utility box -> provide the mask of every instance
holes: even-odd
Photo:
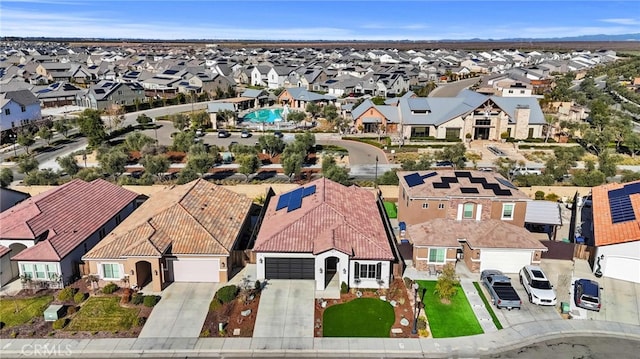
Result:
[[[569,313],[570,309],[570,306],[568,302],[561,302],[561,310],[562,314],[565,314]]]
[[[61,318],[65,315],[65,307],[62,305],[51,305],[45,310],[44,315],[44,320],[47,321],[55,321]]]

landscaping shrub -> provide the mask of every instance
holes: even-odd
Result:
[[[139,305],[143,303],[144,297],[141,293],[138,292],[134,294],[132,298],[132,304],[137,305]]]
[[[427,328],[427,325],[426,318],[422,317],[419,317],[417,323],[417,329],[419,330],[423,330]]]
[[[211,301],[209,308],[209,311],[215,311],[219,309],[222,305],[222,304],[219,299],[215,298]]]
[[[216,292],[215,297],[215,298],[219,299],[221,303],[227,303],[235,299],[238,293],[238,287],[234,285],[230,285],[221,288]]]
[[[146,322],[147,318],[142,316],[141,317],[137,317],[137,326],[144,326],[144,325]]]
[[[260,291],[262,288],[262,284],[260,280],[256,280],[255,285],[255,290]]]
[[[69,306],[67,309],[67,315],[71,315],[76,313],[77,312],[77,308],[74,306]]]
[[[147,295],[149,296],[144,296],[143,302],[144,306],[148,307],[152,307],[156,305],[161,297],[153,295]]]
[[[346,294],[348,291],[348,286],[346,282],[342,282],[341,284],[341,288],[340,292],[343,294]]]
[[[82,292],[79,292],[75,294],[73,298],[75,303],[78,304],[82,303],[86,298],[86,294]]]
[[[210,337],[210,331],[209,329],[205,329],[201,334],[201,337]]]
[[[120,303],[122,304],[126,304],[127,303],[131,300],[132,290],[131,288],[125,288],[122,294]]]
[[[67,287],[59,291],[57,298],[60,301],[64,302],[69,301],[73,299],[77,289],[72,287]]]
[[[559,200],[559,196],[557,194],[553,193],[550,193],[546,195],[545,198],[547,201],[557,202]]]
[[[117,290],[118,288],[118,287],[115,283],[111,282],[109,283],[103,287],[102,292],[105,294],[111,294]]]
[[[54,321],[52,326],[54,330],[59,330],[64,328],[68,323],[68,319],[66,318],[61,318],[55,321]]]
[[[414,281],[411,279],[407,277],[404,277],[403,280],[406,288],[408,289],[412,289],[412,288]]]
[[[539,190],[540,191],[536,191],[534,196],[535,200],[544,200],[545,194],[544,192]]]

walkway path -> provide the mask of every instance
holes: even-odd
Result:
[[[464,291],[468,301],[474,313],[484,332],[485,333],[490,333],[498,331],[486,307],[472,281],[463,277],[460,282],[461,286]]]

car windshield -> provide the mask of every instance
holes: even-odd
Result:
[[[551,283],[549,281],[539,280],[532,280],[531,287],[538,289],[552,289]]]

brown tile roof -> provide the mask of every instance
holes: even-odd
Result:
[[[251,199],[204,180],[199,179],[186,184],[171,187],[154,194],[95,247],[82,258],[89,259],[114,259],[135,256],[150,256],[159,257],[168,252],[175,255],[185,254],[228,255],[238,237],[252,204]]]
[[[609,191],[620,189],[627,185],[640,184],[640,180],[632,182],[623,184],[613,183],[595,187],[592,188],[592,197],[593,225],[595,245],[599,246],[622,243],[640,240],[640,192],[634,191],[629,196],[633,212],[636,219],[613,224],[611,210],[609,203]]]
[[[63,185],[29,198],[6,211],[0,213],[0,238],[17,239],[35,239],[45,235],[44,240],[40,241],[35,245],[24,250],[12,258],[17,260],[58,261],[66,256],[130,203],[137,198],[137,194],[100,179],[88,182],[77,179]]]
[[[457,197],[474,198],[491,198],[495,200],[505,200],[512,201],[515,199],[530,200],[528,196],[507,181],[504,177],[497,173],[471,170],[430,170],[428,171],[404,171],[398,172],[399,182],[400,188],[404,188],[410,198],[453,198]],[[423,178],[415,182],[418,184],[411,187],[407,181],[411,182],[411,176],[422,176]],[[496,187],[499,191],[504,191],[504,195],[498,195],[491,187]],[[449,183],[448,187],[439,183]],[[461,188],[464,188],[467,193],[462,193]]]
[[[458,240],[465,239],[472,249],[483,248],[505,248],[547,250],[545,246],[539,241],[525,228],[509,224],[497,219],[492,219],[479,221],[471,220],[463,220],[459,221],[439,218],[420,224],[408,226],[407,231],[408,236],[413,240],[414,246],[442,246],[446,247],[457,246]]]
[[[323,178],[307,184],[304,188],[316,187],[315,193],[304,197],[300,208],[290,211],[286,207],[276,211],[279,198],[289,192],[271,198],[253,249],[258,252],[310,253],[318,254],[331,249],[335,249],[350,255],[355,259],[372,259],[393,260],[394,256],[391,250],[380,214],[378,210],[376,196],[368,190],[353,186],[347,187],[327,179]]]

